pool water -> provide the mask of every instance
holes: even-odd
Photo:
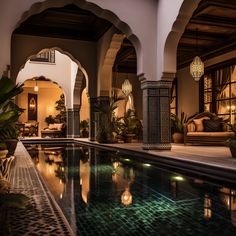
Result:
[[[207,235],[236,235],[236,187],[226,183],[224,185],[207,181],[198,176],[185,176],[139,160],[129,156],[121,155],[117,152],[104,151],[76,144],[44,145],[34,145],[26,146],[38,170],[41,174],[51,192],[64,213],[74,232],[78,235],[155,235],[163,235],[167,236],[174,235],[194,235],[198,236]]]

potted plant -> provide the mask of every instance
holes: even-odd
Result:
[[[183,143],[184,139],[184,125],[187,121],[187,115],[183,112],[181,112],[181,116],[180,118],[175,114],[171,113],[171,127],[172,141],[175,143]]]
[[[112,96],[109,100],[109,102],[104,104],[104,103],[97,104],[95,108],[95,109],[98,114],[97,137],[97,141],[101,143],[109,143],[114,142],[113,134],[114,128],[114,124],[113,120],[114,116],[114,111],[117,107],[117,102],[124,99],[125,98],[114,96]]]
[[[24,110],[24,109],[19,108],[12,100],[16,95],[20,94],[23,90],[22,85],[15,85],[13,81],[6,77],[2,77],[0,80],[0,142],[1,146],[5,146],[8,151],[7,156],[7,157],[13,155],[18,141],[18,134],[16,126],[17,120],[18,122],[19,117]]]
[[[235,134],[234,138],[231,138],[226,141],[226,145],[230,148],[231,154],[233,158],[236,158],[236,123],[234,123],[231,127]]]
[[[119,137],[120,135],[124,141],[125,142],[130,143],[135,136],[141,136],[140,133],[142,133],[142,125],[140,121],[136,116],[134,111],[130,109],[125,113],[124,117],[118,118],[116,123],[115,123],[117,128],[116,131]]]
[[[89,124],[88,120],[83,120],[80,122],[81,136],[83,138],[88,138],[89,134],[88,130],[89,126]]]

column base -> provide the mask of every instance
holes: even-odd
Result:
[[[164,143],[162,144],[143,144],[142,148],[145,150],[171,150],[171,144],[169,143]]]
[[[93,137],[89,138],[89,141],[95,141],[97,140]]]

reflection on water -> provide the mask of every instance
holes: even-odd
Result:
[[[236,235],[236,194],[235,187],[223,186],[208,182],[203,179],[185,176],[165,170],[153,165],[134,160],[130,157],[117,155],[113,153],[94,149],[73,144],[68,144],[61,146],[33,145],[26,146],[38,170],[46,182],[48,187],[60,206],[75,232],[79,235],[127,235],[213,235],[219,234],[224,235]]]

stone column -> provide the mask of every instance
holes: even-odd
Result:
[[[96,140],[95,133],[95,107],[97,100],[97,98],[89,98],[90,108],[89,123],[89,139],[90,141],[94,141]]]
[[[80,110],[81,106],[79,105],[74,105],[73,114],[73,137],[76,138],[80,137]]]
[[[171,143],[170,145],[171,140],[170,123],[170,95],[172,83],[172,78],[163,76],[163,80],[157,81],[148,81],[143,78],[140,79],[141,83],[141,87],[143,91],[143,126],[144,124],[143,131],[143,149],[148,149],[146,150],[155,149],[167,150],[171,149]]]
[[[73,136],[74,124],[73,119],[74,121],[73,109],[69,108],[67,110],[67,138],[72,138]]]

